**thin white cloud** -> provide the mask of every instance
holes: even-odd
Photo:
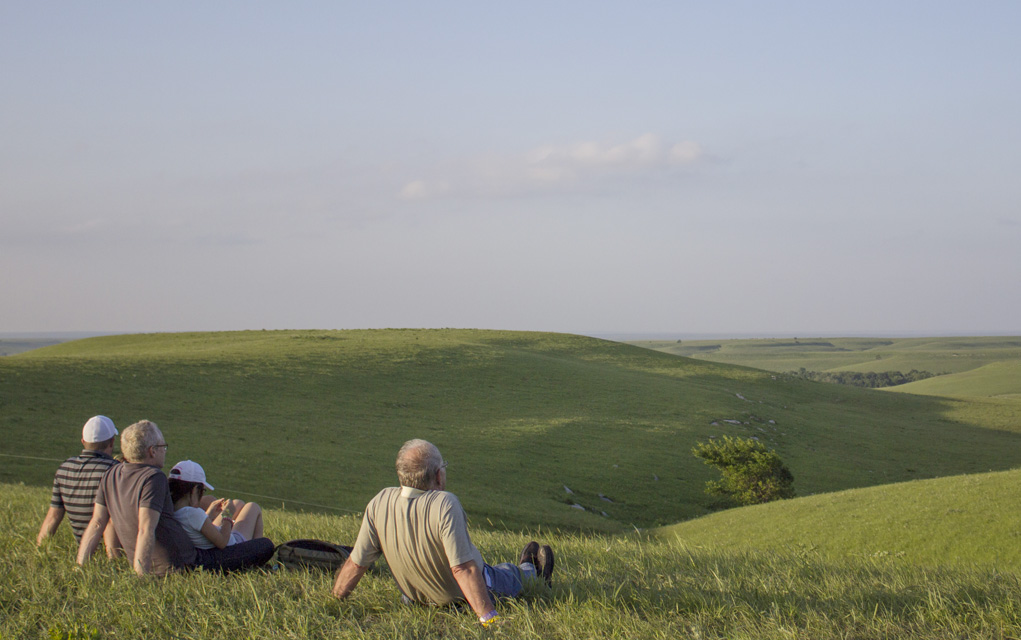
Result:
[[[621,142],[584,141],[565,145],[543,145],[520,155],[475,160],[460,167],[447,168],[447,175],[433,179],[420,178],[405,184],[398,195],[405,200],[420,200],[452,195],[513,195],[569,188],[580,189],[590,185],[601,185],[607,178],[640,176],[698,162],[704,156],[701,146],[692,140],[668,144],[655,134],[647,133],[632,140]]]
[[[400,190],[400,198],[408,200],[419,200],[433,198],[446,194],[449,190],[449,185],[444,182],[419,179],[408,183]]]

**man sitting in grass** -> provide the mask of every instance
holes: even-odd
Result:
[[[180,523],[175,519],[168,479],[162,472],[168,447],[162,433],[155,423],[144,420],[127,427],[122,437],[122,449],[126,462],[113,467],[103,477],[96,493],[94,513],[79,546],[77,561],[83,565],[94,552],[106,524],[110,520],[136,573],[161,575],[174,570],[196,566],[214,570],[232,570],[262,565],[271,558],[276,548],[268,538],[258,538],[220,549],[197,549]]]
[[[368,568],[380,555],[384,555],[405,602],[438,605],[467,600],[485,627],[497,619],[492,596],[515,597],[521,593],[523,579],[533,579],[539,574],[550,586],[554,562],[553,550],[547,545],[541,547],[533,540],[523,549],[518,566],[508,563],[491,566],[484,563],[481,554],[471,541],[467,529],[465,512],[454,494],[445,491],[447,466],[437,448],[426,440],[407,441],[398,453],[396,468],[401,486],[384,489],[372,499],[366,508],[361,528],[352,553],[337,575],[332,594],[341,600],[351,593]]]
[[[55,474],[50,505],[37,537],[37,546],[53,535],[66,514],[76,541],[80,540],[93,514],[95,493],[102,477],[109,468],[118,462],[113,458],[114,442],[118,432],[112,420],[106,416],[98,415],[89,419],[83,427],[81,441],[84,448],[80,455],[69,458],[62,463]],[[119,547],[113,527],[107,526],[104,537],[107,553],[111,557],[116,557]]]

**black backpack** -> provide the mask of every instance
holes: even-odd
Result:
[[[326,541],[311,539],[298,539],[281,544],[276,549],[278,561],[287,569],[316,569],[334,572],[341,568],[348,557],[353,548],[349,546],[337,545]]]

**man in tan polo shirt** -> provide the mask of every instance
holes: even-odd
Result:
[[[484,625],[490,625],[497,617],[492,596],[515,597],[521,593],[523,580],[541,576],[549,586],[555,561],[552,549],[532,541],[523,550],[518,566],[506,562],[495,566],[487,565],[468,535],[465,513],[457,497],[446,490],[446,465],[438,449],[426,440],[407,441],[398,453],[396,468],[401,487],[385,488],[371,500],[366,508],[361,528],[352,553],[337,575],[332,594],[341,599],[349,595],[372,563],[383,554],[405,601],[423,604],[443,605],[466,600]]]

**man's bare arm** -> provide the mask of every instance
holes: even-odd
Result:
[[[109,513],[104,505],[95,504],[92,517],[84,533],[80,542],[77,557],[77,563],[82,566],[91,556],[102,539],[104,531],[109,520]]]
[[[37,537],[37,545],[41,545],[43,541],[53,535],[56,531],[64,516],[65,511],[63,508],[50,506],[45,517]]]
[[[160,518],[160,512],[154,509],[141,506],[138,510],[138,532],[136,540],[135,555],[133,562],[133,566],[137,574],[141,576],[149,574],[152,569],[152,557],[155,545],[155,530]]]
[[[453,575],[465,597],[480,619],[486,616],[495,609],[486,585],[482,568],[477,565],[473,559],[463,564],[452,567]]]
[[[106,526],[104,531],[103,538],[104,544],[109,558],[114,559],[123,556],[123,550],[113,524],[112,519]]]
[[[337,574],[332,593],[337,599],[344,599],[352,592],[368,568],[358,565],[348,558]]]

